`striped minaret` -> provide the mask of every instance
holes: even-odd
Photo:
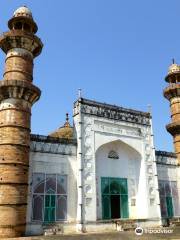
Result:
[[[0,80],[0,237],[17,237],[25,234],[28,181],[29,155],[30,137],[31,107],[39,98],[41,93],[40,89],[33,85],[33,59],[40,54],[43,46],[42,42],[35,34],[37,31],[37,26],[33,19],[31,11],[26,7],[24,6],[19,8],[15,11],[13,16],[8,23],[9,31],[4,33],[0,37],[0,47],[6,55],[5,64],[5,69],[2,82]]]
[[[177,156],[177,162],[179,166],[180,164],[180,66],[175,63],[174,60],[173,61],[172,65],[170,65],[167,76],[165,77],[166,83],[167,81],[169,85],[164,89],[164,97],[168,99],[170,103],[171,115],[171,123],[166,126],[168,132],[173,136],[174,142],[175,151]]]

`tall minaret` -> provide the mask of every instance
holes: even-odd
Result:
[[[169,86],[164,89],[164,97],[168,99],[170,101],[171,115],[172,122],[166,126],[168,132],[173,136],[174,142],[175,151],[177,156],[177,162],[179,166],[180,164],[180,66],[175,63],[173,58],[173,62],[170,66],[168,70],[168,74],[165,78],[166,82],[170,83],[169,84]]]
[[[35,34],[37,31],[37,26],[33,19],[31,11],[26,7],[24,6],[19,8],[15,11],[13,16],[8,23],[9,31],[4,33],[0,37],[0,47],[6,53],[5,69],[2,81],[0,81],[0,237],[17,237],[25,234],[26,220],[26,210],[27,200],[28,180],[29,156],[30,136],[31,106],[40,98],[41,90],[32,84],[33,78],[33,59],[40,54],[43,46],[42,42]]]

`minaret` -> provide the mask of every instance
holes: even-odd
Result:
[[[164,89],[164,97],[168,99],[170,101],[171,117],[172,122],[166,126],[168,132],[173,136],[174,142],[175,151],[177,156],[177,162],[179,166],[180,164],[180,66],[175,63],[173,58],[173,62],[170,66],[168,70],[168,74],[165,78],[166,82],[170,83],[169,84],[169,86]]]
[[[0,37],[0,47],[6,55],[5,64],[5,69],[2,82],[0,80],[0,237],[17,237],[25,234],[26,220],[26,210],[27,200],[28,180],[29,156],[30,136],[31,106],[40,98],[41,90],[32,84],[33,78],[33,59],[40,54],[43,46],[42,42],[35,34],[37,31],[37,26],[33,19],[31,11],[26,7],[24,6],[19,8],[15,11],[13,16],[8,23],[9,31],[4,33]]]

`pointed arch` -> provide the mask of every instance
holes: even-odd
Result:
[[[134,155],[136,155],[137,158],[140,159],[142,158],[141,153],[136,149],[135,148],[124,141],[119,139],[116,140],[110,141],[109,141],[99,146],[96,151],[96,154],[100,151],[105,147],[111,144],[118,144],[118,143],[122,145],[122,147],[123,147]],[[114,152],[116,152],[114,149],[112,151],[114,155]]]

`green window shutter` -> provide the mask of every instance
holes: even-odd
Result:
[[[108,195],[103,195],[102,198],[102,207],[103,219],[110,219],[110,196]]]
[[[166,197],[166,201],[167,209],[168,217],[173,217],[174,214],[173,211],[172,197]]]
[[[121,218],[128,218],[129,217],[128,208],[128,195],[121,195],[120,199],[121,203],[120,201],[121,211]]]
[[[46,195],[45,198],[45,210],[44,221],[47,222],[54,222],[55,220],[55,195]]]
[[[101,180],[101,193],[104,194],[109,194],[109,178],[106,178],[102,177]]]
[[[121,191],[121,194],[128,194],[128,188],[127,183],[127,179],[119,179]]]
[[[50,195],[46,195],[45,198],[45,207],[50,207]]]
[[[50,210],[50,222],[55,222],[55,208],[53,206]]]
[[[55,195],[51,195],[51,207],[55,207]]]

